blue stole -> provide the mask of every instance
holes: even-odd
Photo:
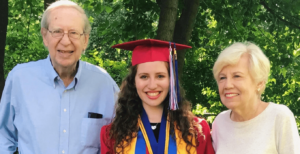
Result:
[[[169,141],[166,141],[166,133],[168,134],[171,134],[168,132],[166,132],[166,130],[167,117],[165,113],[163,113],[160,126],[158,142],[157,142],[149,121],[147,114],[143,108],[143,110],[141,116],[141,120],[143,124],[147,134],[153,154],[164,154],[166,144],[168,144],[168,154],[175,154],[177,153],[176,142],[171,135],[169,137]],[[137,139],[135,153],[138,154],[146,154],[146,149],[147,149],[146,145],[146,141],[145,141],[147,138],[143,136],[141,129],[140,128],[137,135]]]

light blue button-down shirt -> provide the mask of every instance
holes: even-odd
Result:
[[[13,154],[17,146],[20,154],[98,154],[100,151],[100,129],[104,124],[108,124],[113,116],[114,107],[119,89],[117,85],[105,70],[83,61],[79,61],[79,67],[74,79],[68,87],[65,87],[62,81],[52,66],[48,55],[47,59],[17,65],[9,74],[6,81],[0,105],[0,154]],[[104,115],[102,119],[98,119],[88,118],[88,111]]]

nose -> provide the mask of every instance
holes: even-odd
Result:
[[[71,41],[68,35],[68,31],[67,34],[65,31],[60,41],[60,43],[64,45],[65,46],[69,45],[70,43],[71,45]]]
[[[156,82],[155,78],[151,78],[149,79],[148,88],[152,90],[153,90],[157,88],[157,80]]]
[[[225,89],[229,89],[233,88],[233,83],[231,79],[229,78],[228,77],[225,81]]]

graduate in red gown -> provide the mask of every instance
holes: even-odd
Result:
[[[121,43],[112,47],[133,51],[132,56],[132,64],[129,75],[124,79],[117,103],[116,114],[111,124],[102,127],[100,136],[101,144],[101,154],[111,154],[115,153],[120,154],[183,154],[187,153],[194,154],[215,154],[214,150],[212,146],[210,131],[209,126],[205,120],[197,118],[192,114],[190,104],[184,97],[183,92],[178,83],[177,56],[176,49],[192,48],[189,46],[151,39],[147,39]]]

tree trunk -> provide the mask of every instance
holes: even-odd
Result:
[[[177,10],[179,1],[177,0],[157,0],[157,3],[160,7],[160,15],[157,33],[156,39],[175,42],[177,43],[184,44],[188,44],[194,25],[198,11],[200,3],[200,1],[198,0],[183,0],[184,6],[180,17],[178,21],[176,21],[177,19]],[[182,81],[183,67],[184,65],[185,51],[184,50],[177,52],[178,54],[178,70],[179,80]]]
[[[179,20],[176,23],[176,25],[174,33],[173,41],[182,44],[188,44],[191,37],[191,35],[194,25],[198,13],[200,2],[199,0],[184,0],[184,7],[182,11],[182,13]],[[178,53],[178,71],[179,81],[182,81],[182,77],[184,64],[185,54],[186,50],[182,50],[176,53]]]
[[[1,98],[5,82],[4,75],[4,57],[5,53],[6,37],[8,21],[8,0],[1,0],[0,5],[0,20],[1,18],[0,27],[0,98]]]
[[[57,0],[44,0],[44,10],[46,10],[48,6],[52,3],[56,1]]]
[[[160,15],[157,33],[156,39],[168,41],[172,41],[173,39],[174,30],[177,17],[178,0],[157,0],[157,3],[160,7]]]

